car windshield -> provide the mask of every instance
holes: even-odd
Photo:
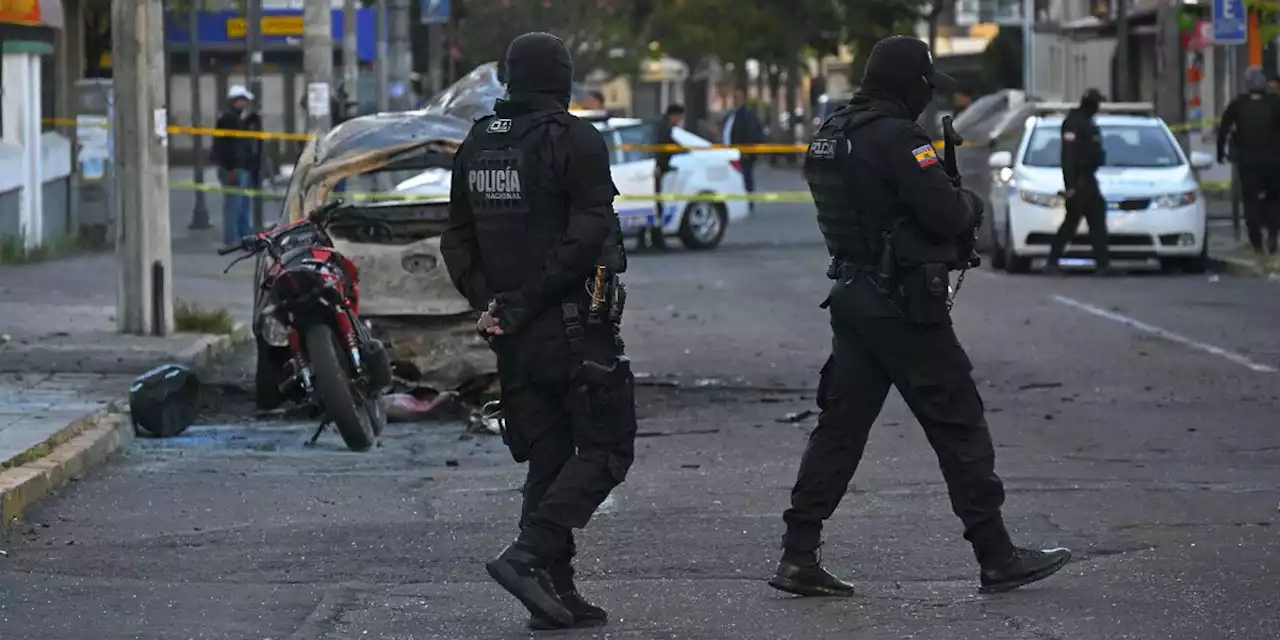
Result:
[[[1156,168],[1181,166],[1185,161],[1163,127],[1151,125],[1104,125],[1100,127],[1106,157],[1104,167]],[[1023,165],[1035,167],[1061,167],[1061,126],[1056,124],[1039,124],[1034,130],[1023,158]]]

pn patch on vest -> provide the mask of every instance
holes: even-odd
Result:
[[[912,151],[913,156],[921,168],[927,167],[937,163],[938,159],[935,151],[932,145],[926,145],[917,148]]]
[[[510,132],[512,125],[512,119],[494,119],[487,128],[487,132],[493,134],[504,134]]]

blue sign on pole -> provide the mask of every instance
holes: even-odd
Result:
[[[1243,0],[1213,0],[1212,11],[1213,35],[1215,44],[1245,44],[1247,40],[1247,16]]]
[[[421,24],[446,24],[450,22],[451,18],[451,0],[420,0],[421,4]]]

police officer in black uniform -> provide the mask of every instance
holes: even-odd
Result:
[[[1090,89],[1084,94],[1078,107],[1069,111],[1061,126],[1060,135],[1061,146],[1060,161],[1064,179],[1065,217],[1052,241],[1045,269],[1045,274],[1056,275],[1061,273],[1058,263],[1065,248],[1075,236],[1082,218],[1087,221],[1097,273],[1104,276],[1117,275],[1110,267],[1106,213],[1107,206],[1096,177],[1096,170],[1105,164],[1105,153],[1100,130],[1093,120],[1099,109],[1103,97],[1096,89]]]
[[[1245,80],[1247,91],[1231,101],[1226,108],[1219,123],[1217,145],[1219,162],[1224,163],[1229,159],[1235,163],[1240,185],[1249,242],[1259,260],[1264,260],[1268,252],[1276,256],[1280,232],[1280,157],[1277,153],[1277,145],[1280,141],[1280,97],[1267,91],[1266,78],[1260,67],[1253,66],[1246,69]],[[1263,229],[1267,232],[1265,250],[1263,242]]]
[[[585,526],[597,508],[626,476],[635,454],[634,382],[618,331],[625,293],[617,277],[626,268],[618,219],[612,205],[615,194],[606,143],[592,125],[568,114],[573,71],[571,56],[560,38],[546,33],[528,33],[513,40],[508,49],[505,69],[509,98],[497,103],[495,114],[478,119],[454,159],[449,226],[440,244],[454,286],[482,313],[478,329],[488,337],[497,357],[505,420],[504,439],[516,461],[529,463],[518,539],[486,567],[491,576],[530,610],[534,629],[604,624],[607,612],[581,598],[573,582],[574,530]]]
[[[1064,549],[1036,551],[1014,547],[1000,514],[1005,491],[994,469],[994,451],[968,357],[959,343],[949,316],[949,271],[968,265],[967,243],[981,219],[982,200],[948,176],[924,130],[916,122],[936,90],[950,90],[953,79],[935,70],[927,45],[915,37],[896,36],[882,40],[872,49],[860,88],[850,102],[830,116],[815,135],[806,155],[805,174],[818,210],[818,223],[833,260],[828,275],[836,281],[822,307],[831,309],[832,353],[821,371],[818,391],[819,421],[806,447],[787,512],[782,559],[769,585],[802,596],[850,596],[854,588],[822,569],[817,556],[822,527],[846,492],[891,385],[896,387],[920,422],[939,459],[954,510],[979,561],[982,592],[1003,591],[1047,577],[1065,565],[1071,553]]]

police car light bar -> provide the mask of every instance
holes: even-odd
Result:
[[[1099,113],[1143,115],[1153,115],[1155,110],[1154,104],[1150,102],[1104,102],[1099,105]],[[1034,104],[1034,111],[1041,116],[1052,113],[1064,113],[1079,106],[1079,103],[1057,102],[1038,102]]]
[[[572,110],[571,114],[581,119],[594,122],[610,120],[611,114],[606,110]]]

